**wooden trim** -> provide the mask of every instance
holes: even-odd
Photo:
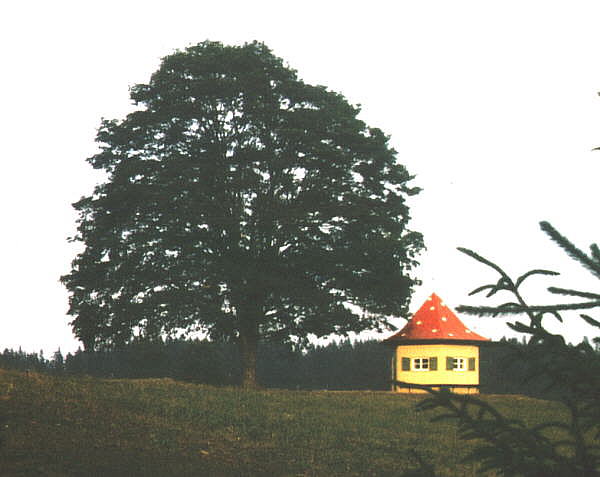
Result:
[[[396,384],[396,388],[409,388],[422,389],[426,387],[432,387],[430,388],[439,387],[465,388],[479,388],[481,384],[426,384],[428,385],[413,383],[404,383],[402,384]]]
[[[473,345],[484,346],[493,344],[497,343],[489,341],[471,340],[443,339],[421,339],[419,340],[387,340],[383,342],[383,344],[393,346],[408,346],[413,345],[436,344],[444,344],[467,345]]]

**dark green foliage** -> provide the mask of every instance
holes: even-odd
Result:
[[[379,390],[389,390],[389,365],[392,351],[377,341],[369,341],[352,343],[346,341],[325,346],[310,346],[304,351],[295,350],[286,344],[264,343],[258,347],[257,375],[265,387],[296,389]],[[91,352],[81,351],[67,357],[65,370],[70,374],[87,374],[100,377],[128,378],[168,377],[180,380],[217,385],[231,385],[238,382],[241,374],[238,347],[232,344],[203,341],[166,341],[133,343],[121,349]]]
[[[380,341],[371,341],[351,343],[345,340],[338,344],[332,343],[327,346],[309,348],[305,354],[298,358],[300,380],[298,386],[305,389],[390,390],[390,366],[392,351],[389,347],[383,346]],[[291,375],[289,379],[295,379]]]
[[[168,377],[179,380],[216,385],[230,385],[238,382],[241,374],[238,348],[235,344],[193,340],[170,340],[151,342],[135,342],[116,350],[78,351],[65,357],[58,350],[50,360],[44,359],[37,353],[7,350],[0,354],[0,368],[40,372],[51,374],[89,375],[110,378],[133,378]],[[303,351],[297,350],[286,344],[264,343],[258,347],[258,375],[265,387],[297,389],[357,389],[386,390],[390,388],[390,365],[392,349],[383,345],[378,341],[353,342],[344,341],[320,346],[309,346]],[[513,340],[502,340],[494,346],[483,347],[480,354],[481,364],[480,379],[482,392],[490,394],[519,394],[546,399],[557,399],[560,391],[560,383],[549,390],[550,381],[540,376],[532,376],[533,367],[527,353],[531,352],[531,347]],[[438,367],[437,358],[430,357],[430,368]],[[407,357],[404,366],[410,369],[410,361]]]
[[[69,291],[73,330],[89,350],[125,345],[139,337],[154,339],[201,330],[218,340],[239,340],[245,380],[252,381],[257,342],[263,338],[276,341],[387,327],[387,316],[405,314],[415,280],[408,275],[422,246],[422,236],[407,229],[409,214],[405,199],[419,190],[407,187],[411,178],[380,130],[367,127],[357,116],[360,110],[324,87],[307,85],[262,43],[231,47],[209,41],[165,57],[148,84],[134,85],[130,95],[139,109],[122,120],[104,120],[96,137],[102,151],[88,159],[92,166],[107,173],[107,181],[73,205],[79,213],[78,234],[72,239],[85,245],[62,280]]]
[[[157,341],[153,342],[147,341],[135,342],[115,350],[81,351],[67,357],[66,368],[67,373],[84,374],[101,377],[120,378],[153,378],[168,377],[180,380],[219,385],[232,385],[239,381],[240,373],[238,348],[232,344],[203,341],[192,341],[175,340],[167,342]]]
[[[476,447],[468,457],[467,461],[480,462],[482,472],[497,471],[500,475],[517,476],[557,476],[595,475],[581,465],[574,464],[575,459],[569,457],[560,449],[571,442],[546,438],[545,431],[550,428],[561,431],[569,429],[561,422],[555,421],[542,424],[532,428],[527,427],[521,419],[507,419],[491,405],[483,400],[467,395],[455,395],[446,390],[438,391],[429,390],[433,396],[418,404],[418,410],[427,411],[442,407],[448,412],[435,416],[434,421],[448,420],[457,420],[461,438],[465,440],[476,440],[483,443]]]
[[[561,402],[568,412],[569,418],[550,420],[534,427],[526,426],[522,420],[509,419],[488,403],[479,398],[429,390],[431,397],[419,405],[421,410],[442,409],[446,410],[436,418],[457,420],[462,438],[480,442],[471,455],[471,459],[480,462],[485,470],[512,476],[600,476],[600,356],[587,340],[576,346],[567,344],[562,336],[549,333],[544,326],[544,318],[563,320],[562,311],[600,308],[600,294],[552,287],[549,292],[571,297],[588,299],[587,301],[545,306],[532,306],[527,304],[520,292],[520,287],[525,280],[534,275],[557,275],[546,270],[532,270],[513,281],[499,266],[467,249],[459,249],[465,253],[500,273],[499,282],[477,288],[473,293],[488,290],[488,297],[502,291],[512,293],[513,300],[497,307],[478,307],[462,306],[457,308],[458,312],[487,316],[523,315],[525,319],[507,325],[528,337],[525,345],[510,344],[502,348],[506,358],[514,362],[527,363],[524,378],[544,386],[543,391]],[[592,244],[590,256],[580,250],[545,221],[540,226],[558,245],[596,277],[600,279],[600,259],[597,246]],[[596,328],[600,328],[600,323],[586,314],[580,317]]]
[[[116,350],[79,351],[64,358],[56,352],[52,360],[40,360],[38,355],[6,350],[0,356],[0,368],[41,372],[51,374],[86,375],[108,378],[154,378],[167,377],[184,381],[216,385],[232,385],[238,382],[241,375],[239,349],[235,344],[194,340],[153,341],[135,342]],[[388,390],[390,386],[390,375],[389,366],[392,351],[377,340],[351,343],[347,341],[333,342],[325,346],[310,345],[303,351],[294,348],[287,344],[273,343],[262,343],[258,350],[258,377],[265,387],[296,389],[379,390]]]
[[[25,371],[50,372],[53,367],[53,363],[45,359],[42,353],[29,353],[22,351],[20,347],[17,351],[10,349],[5,349],[1,355],[0,353],[0,368],[7,369],[12,369]],[[53,357],[56,358],[59,354],[62,356],[58,350]],[[55,370],[59,370],[58,365]]]
[[[538,366],[536,359],[542,351],[538,351],[537,345],[518,342],[516,338],[506,339],[504,338],[498,342],[484,347],[480,351],[480,383],[482,392],[490,394],[520,394],[545,399],[559,399],[564,392],[563,388],[568,383],[556,382],[552,385],[553,381],[550,377],[537,372]],[[595,355],[600,356],[599,349],[594,349]]]

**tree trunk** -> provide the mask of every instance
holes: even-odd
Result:
[[[259,336],[258,325],[257,325],[240,328],[239,341],[241,358],[242,372],[241,385],[243,388],[252,389],[258,388],[257,373],[256,375],[258,340]]]

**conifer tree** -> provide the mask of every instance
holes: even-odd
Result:
[[[512,295],[512,299],[499,306],[457,306],[459,312],[488,317],[524,317],[514,323],[507,323],[509,327],[527,337],[526,347],[516,347],[520,352],[514,359],[527,360],[531,369],[531,378],[542,377],[548,384],[547,389],[564,404],[569,414],[569,422],[547,422],[532,428],[520,421],[507,419],[491,405],[477,397],[455,395],[448,392],[428,389],[432,396],[420,404],[420,409],[444,408],[447,412],[439,418],[457,420],[463,438],[478,441],[479,445],[469,458],[482,462],[482,472],[495,471],[503,475],[525,476],[590,477],[600,475],[600,357],[587,340],[575,346],[568,344],[562,335],[549,333],[545,325],[548,319],[563,321],[565,312],[578,312],[579,318],[599,330],[600,322],[588,314],[588,310],[600,308],[600,292],[554,287],[547,288],[550,293],[570,298],[572,302],[549,305],[529,305],[523,295],[521,285],[534,275],[557,275],[556,272],[541,269],[531,270],[513,280],[501,267],[468,249],[460,248],[462,252],[499,273],[499,281],[476,288],[471,294],[486,292],[488,297],[501,293]],[[600,250],[596,244],[591,244],[589,253],[584,252],[562,235],[549,222],[540,222],[541,229],[574,260],[592,274],[594,278],[600,279]],[[568,437],[559,439],[548,438],[547,430],[554,430]]]

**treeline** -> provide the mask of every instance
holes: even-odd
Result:
[[[65,356],[58,350],[48,359],[41,353],[26,353],[21,350],[5,350],[0,356],[0,367],[56,374],[87,375],[106,378],[132,378],[169,377],[174,379],[216,385],[233,385],[239,383],[241,372],[237,346],[231,343],[217,343],[204,340],[173,340],[153,342],[137,342],[118,350],[90,352],[79,351]],[[386,390],[390,388],[392,349],[375,340],[354,342],[347,340],[322,346],[311,345],[300,352],[287,345],[265,343],[259,348],[258,371],[259,382],[266,387],[295,389],[366,390]],[[512,393],[548,398],[548,382],[534,375],[532,363],[535,349],[517,341],[503,339],[499,343],[481,348],[480,378],[482,393]]]
[[[172,340],[153,342],[137,342],[117,350],[86,352],[81,350],[65,356],[58,350],[47,360],[42,353],[26,353],[22,351],[5,350],[0,357],[0,367],[58,374],[82,374],[107,378],[135,378],[166,377],[193,382],[217,385],[233,385],[240,382],[241,373],[238,347],[232,343],[217,343],[204,340]],[[337,343],[333,342],[325,346],[310,345],[300,352],[288,345],[264,343],[259,348],[257,373],[259,382],[266,387],[297,389],[363,389],[382,390],[389,389],[391,350],[377,341],[352,342],[347,340]]]
[[[480,381],[482,392],[497,394],[521,394],[533,397],[548,399],[556,398],[565,393],[565,383],[552,381],[548,374],[544,372],[544,364],[557,357],[547,356],[547,349],[538,344],[527,345],[525,341],[518,342],[515,338],[508,339],[504,338],[498,342],[481,348]],[[600,355],[600,342],[596,342],[592,345],[585,337],[584,341],[596,355]],[[572,345],[566,348],[574,348]]]

